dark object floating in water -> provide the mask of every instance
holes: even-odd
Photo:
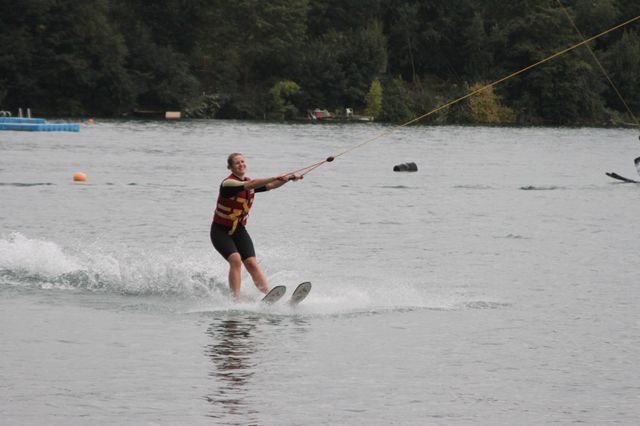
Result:
[[[416,163],[412,162],[407,162],[409,163],[404,163],[396,165],[393,167],[393,171],[396,172],[417,172],[418,170]]]
[[[611,172],[607,172],[606,175],[610,177],[618,180],[623,182],[630,183],[640,183],[640,181],[632,180],[634,179],[627,178],[616,173]]]
[[[54,185],[54,183],[44,182],[29,183],[15,182],[10,182],[4,183],[6,182],[0,182],[0,186],[6,186],[23,187],[44,186],[49,186]]]
[[[521,190],[556,190],[560,188],[556,186],[536,186],[530,185],[528,186],[520,187]]]

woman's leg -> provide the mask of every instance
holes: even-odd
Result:
[[[246,258],[243,262],[245,267],[251,276],[256,286],[261,292],[266,294],[269,290],[269,288],[266,276],[264,275],[259,266],[255,256]]]
[[[241,284],[241,269],[242,263],[240,254],[237,252],[230,254],[227,259],[229,263],[229,276],[228,274],[229,285],[235,299],[239,299]]]

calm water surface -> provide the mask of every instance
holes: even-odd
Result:
[[[599,129],[405,127],[347,154],[276,191],[257,195],[249,225],[261,265],[273,285],[313,281],[313,293],[295,310],[282,303],[268,308],[257,305],[259,293],[244,274],[242,303],[230,303],[226,288],[226,265],[210,245],[208,232],[219,181],[226,176],[225,161],[229,152],[245,152],[251,177],[268,176],[299,169],[379,136],[390,128],[379,125],[280,125],[225,121],[177,122],[106,122],[83,127],[79,134],[1,132],[0,139],[0,416],[2,425],[142,425],[389,425],[640,424],[640,320],[638,314],[638,237],[640,233],[640,186],[611,181],[604,173],[610,171],[636,178],[633,160],[640,152],[635,130]],[[393,164],[416,161],[418,173],[393,173]],[[77,170],[89,175],[85,184],[71,182]]]

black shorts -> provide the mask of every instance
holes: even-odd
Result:
[[[242,261],[250,257],[255,257],[255,250],[251,238],[246,229],[242,224],[238,225],[233,235],[228,235],[229,228],[212,222],[210,233],[210,238],[215,249],[226,259],[232,254],[236,252],[240,254]]]

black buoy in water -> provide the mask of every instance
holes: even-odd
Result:
[[[418,170],[416,163],[412,162],[407,162],[409,163],[404,163],[396,165],[393,167],[393,171],[396,172],[417,172]]]

